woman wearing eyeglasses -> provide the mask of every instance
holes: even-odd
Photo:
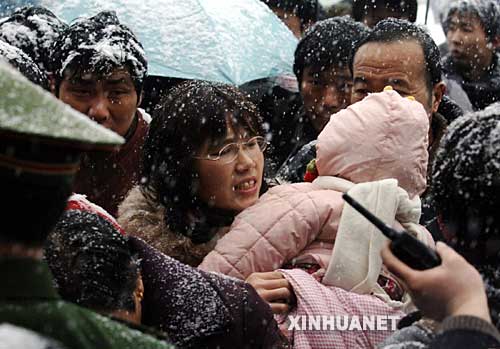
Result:
[[[214,247],[218,239],[225,233],[237,214],[257,201],[263,186],[264,151],[268,145],[263,136],[262,124],[256,106],[245,98],[236,88],[226,85],[204,82],[187,82],[178,86],[164,99],[153,113],[153,118],[145,144],[141,184],[131,190],[119,209],[119,222],[127,233],[142,238],[151,245],[166,254],[188,265],[197,266]]]

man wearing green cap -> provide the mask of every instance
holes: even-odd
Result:
[[[4,202],[0,215],[3,224],[0,234],[0,323],[8,323],[35,331],[58,341],[69,348],[170,348],[168,344],[156,340],[85,309],[61,300],[52,285],[52,278],[46,264],[42,260],[42,251],[45,240],[62,213],[71,190],[73,178],[78,168],[80,154],[87,150],[111,149],[124,142],[122,138],[61,103],[40,88],[32,84],[7,64],[0,62],[0,188]]]

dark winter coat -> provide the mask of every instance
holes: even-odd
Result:
[[[139,183],[144,141],[149,127],[148,118],[144,116],[138,111],[135,125],[131,125],[131,135],[126,138],[126,142],[118,151],[111,153],[87,153],[82,160],[79,171],[75,179],[74,192],[87,195],[88,200],[100,206],[112,215],[116,217],[119,205],[133,186]]]
[[[459,349],[487,349],[500,347],[500,335],[495,327],[489,323],[481,319],[471,316],[458,316],[446,319],[443,323],[441,331],[429,345],[429,349],[446,349],[450,348]]]
[[[442,67],[443,65],[443,72],[446,78],[457,81],[461,86],[469,98],[470,101],[476,110],[480,110],[493,103],[500,100],[500,56],[498,53],[494,55],[494,60],[488,73],[483,76],[479,81],[465,81],[464,79],[454,64],[450,55],[443,58]]]
[[[307,167],[310,161],[316,158],[316,149],[317,139],[308,143],[301,148],[295,155],[290,157],[278,170],[275,177],[276,184],[295,183],[303,182]]]
[[[185,265],[159,252],[138,238],[130,237],[131,248],[141,260],[141,271],[145,290],[142,305],[142,321],[144,325],[155,327],[165,332],[178,347],[190,348],[283,348],[284,344],[282,337],[268,305],[261,299],[250,285],[228,277],[204,272]]]
[[[395,332],[382,343],[377,346],[378,349],[446,349],[450,348],[457,349],[481,349],[498,348],[500,345],[500,335],[495,327],[491,324],[481,319],[471,316],[456,316],[447,318],[440,324],[427,320],[420,321]]]
[[[445,117],[444,117],[438,112],[433,115],[431,125],[433,137],[433,141],[429,148],[429,162],[427,174],[427,189],[422,196],[422,213],[420,222],[431,234],[435,241],[442,241],[442,236],[437,221],[437,211],[432,196],[428,194],[431,192],[432,184],[432,170],[433,162],[441,140],[445,133],[448,124]]]
[[[53,286],[51,274],[45,262],[24,258],[10,258],[0,257],[0,278],[2,282],[0,289],[0,323],[6,322],[17,326],[26,328],[54,339],[69,348],[76,349],[92,349],[101,348],[106,349],[171,348],[171,346],[111,320],[88,310],[61,300]]]

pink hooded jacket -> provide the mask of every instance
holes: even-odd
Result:
[[[330,259],[343,207],[342,192],[320,187],[314,183],[297,183],[276,186],[263,195],[256,204],[246,209],[237,216],[228,233],[218,241],[214,250],[207,255],[199,267],[203,270],[218,272],[244,280],[253,272],[273,271],[288,263],[314,263],[326,269]],[[380,93],[371,94],[363,100],[333,115],[318,138],[317,151],[317,169],[320,176],[336,176],[355,183],[369,182],[390,178],[396,178],[400,186],[413,198],[426,190],[427,153],[429,120],[423,107],[420,103],[401,97],[396,91],[385,91]]]

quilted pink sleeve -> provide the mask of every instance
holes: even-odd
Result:
[[[295,184],[279,186],[272,189],[255,204],[238,215],[235,220],[229,232],[217,242],[215,249],[207,255],[199,267],[202,270],[218,272],[241,279],[246,279],[252,272],[264,272],[276,270],[295,257],[308,245],[314,240],[323,229],[331,229],[330,218],[335,215],[331,212],[338,209],[337,202],[341,201],[339,194],[332,191],[318,190],[310,183]]]

